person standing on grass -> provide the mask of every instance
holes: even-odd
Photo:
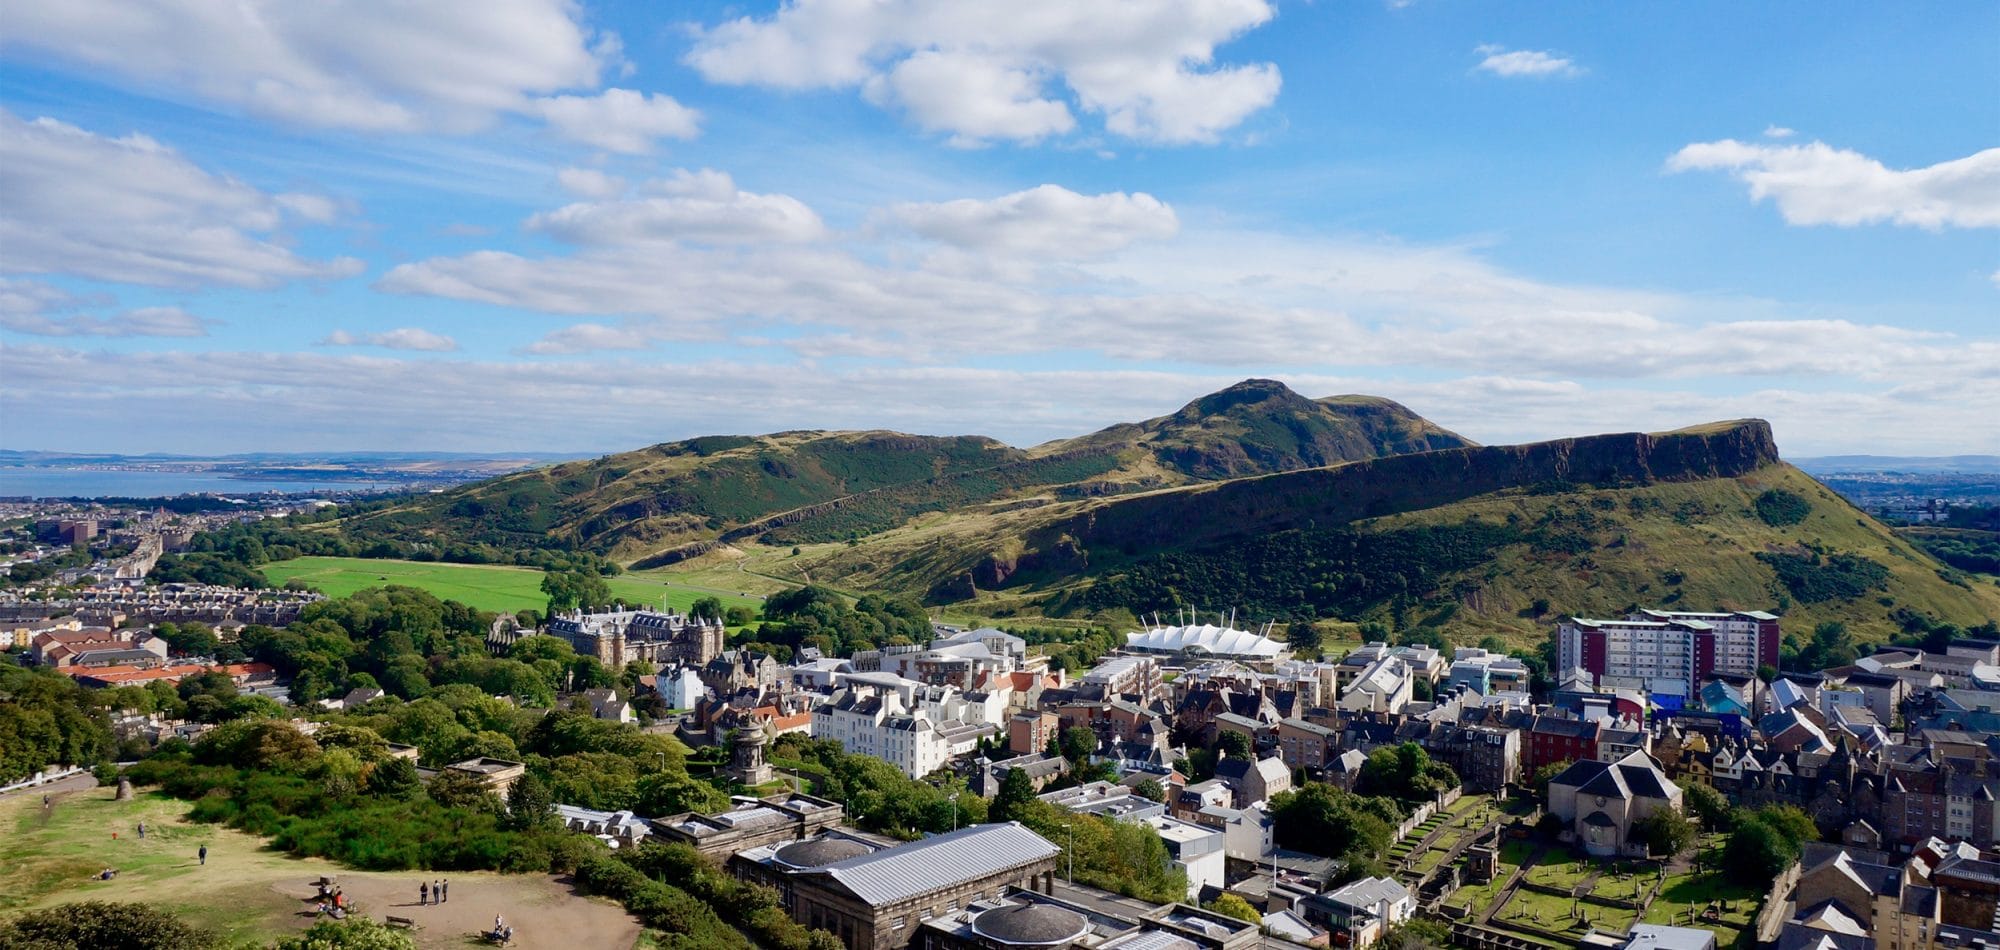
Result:
[[[146,835],[146,828],[145,823],[142,821],[137,824],[137,834],[139,839],[144,840]]]
[[[205,844],[198,848],[198,859],[200,864],[205,866],[206,858],[208,850]]]

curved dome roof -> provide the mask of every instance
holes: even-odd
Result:
[[[861,842],[846,838],[825,837],[816,839],[794,842],[778,849],[772,854],[775,861],[797,869],[817,868],[838,861],[871,853],[876,850]]]
[[[1128,647],[1132,649],[1165,653],[1189,652],[1223,656],[1274,658],[1283,651],[1284,645],[1249,631],[1210,625],[1157,627],[1141,632],[1127,633]]]
[[[992,941],[1013,946],[1057,946],[1069,943],[1085,935],[1090,929],[1086,917],[1074,911],[1039,903],[1008,905],[981,912],[970,922],[974,932]]]

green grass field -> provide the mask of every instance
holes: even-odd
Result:
[[[298,579],[330,597],[342,597],[366,588],[397,585],[423,589],[442,599],[453,600],[484,610],[512,612],[527,609],[543,609],[548,598],[539,590],[543,572],[532,568],[396,560],[313,556],[266,564],[262,572],[275,585]],[[740,605],[758,609],[761,599],[739,595],[722,588],[712,589],[668,582],[648,573],[634,573],[606,579],[612,594],[628,603],[657,606],[663,603],[683,612],[702,596],[717,596],[726,607]]]

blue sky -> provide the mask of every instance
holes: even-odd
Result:
[[[1446,2],[796,0],[783,6],[490,0],[405,7],[381,0],[315,4],[84,1],[0,8],[0,445],[67,450],[613,450],[703,433],[877,427],[1037,442],[1157,414],[1242,377],[1274,376],[1309,394],[1385,394],[1474,439],[1495,443],[1763,416],[1790,454],[2000,452],[2000,7],[1951,5],[1501,5]]]

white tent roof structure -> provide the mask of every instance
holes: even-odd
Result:
[[[1185,626],[1162,626],[1127,634],[1129,649],[1158,653],[1187,653],[1229,657],[1242,657],[1274,659],[1285,650],[1285,645],[1249,631],[1212,625],[1189,625]]]

